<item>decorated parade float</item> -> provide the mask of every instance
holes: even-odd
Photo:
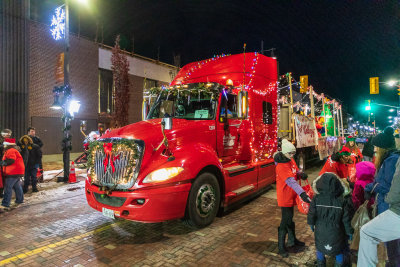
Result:
[[[322,138],[325,144],[329,143],[328,137],[324,136],[319,137],[316,129],[313,104],[307,104],[312,110],[301,110],[302,101],[294,100],[291,81],[289,85],[289,97],[281,98],[283,90],[278,89],[277,60],[257,53],[244,53],[236,55],[224,55],[186,65],[180,71],[170,85],[152,89],[146,92],[143,105],[143,121],[110,131],[91,143],[88,153],[88,178],[86,182],[86,198],[91,207],[112,218],[116,217],[141,222],[157,222],[181,218],[190,225],[201,228],[210,224],[218,213],[267,189],[275,180],[275,167],[273,155],[277,150],[279,137],[287,137],[305,152],[308,147],[316,147]],[[311,90],[312,96],[319,97]],[[323,98],[322,103],[330,104]],[[323,127],[328,128],[325,121]]]
[[[293,78],[291,72],[279,77],[278,93],[279,97],[278,114],[279,114],[278,133],[279,138],[286,138],[296,145],[297,149],[296,161],[300,169],[305,169],[306,163],[316,159],[322,160],[337,151],[344,143],[345,139],[344,134],[342,106],[338,100],[330,99],[323,94],[319,94],[315,92],[313,86],[308,86],[308,76],[301,76],[298,82]]]

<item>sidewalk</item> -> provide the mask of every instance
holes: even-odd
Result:
[[[42,161],[43,163],[44,171],[56,170],[60,170],[63,169],[63,154],[51,154],[49,155],[43,155]],[[82,154],[84,152],[80,152],[76,153],[70,153],[70,159],[71,161],[75,160],[78,156]]]
[[[63,176],[63,163],[62,154],[54,154],[50,155],[43,155],[43,165],[44,169],[43,178],[44,182],[38,184],[39,193],[32,193],[30,189],[26,195],[25,193],[25,199],[27,203],[36,202],[43,198],[48,199],[51,195],[59,193],[63,193],[64,191],[77,186],[84,186],[84,182],[87,176],[86,169],[75,168],[76,177],[79,182],[78,184],[68,184],[67,188],[62,187],[67,184],[57,182],[57,176]],[[71,153],[70,157],[71,161],[78,157],[82,153]]]

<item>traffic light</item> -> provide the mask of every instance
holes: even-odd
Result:
[[[370,94],[379,94],[379,77],[370,77]]]
[[[300,93],[306,93],[308,90],[308,75],[303,75],[305,76],[300,76]]]
[[[371,111],[371,100],[366,100],[365,110],[367,111]]]

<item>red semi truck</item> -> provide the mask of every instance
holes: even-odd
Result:
[[[221,56],[189,64],[183,67],[169,86],[152,90],[157,97],[147,113],[147,119],[109,132],[91,144],[88,159],[88,178],[85,185],[88,204],[93,208],[112,218],[116,217],[141,222],[157,222],[174,219],[183,218],[189,224],[198,228],[210,225],[218,212],[237,202],[262,191],[275,181],[275,165],[272,157],[277,148],[277,117],[278,113],[277,84],[277,64],[276,60],[257,53],[247,53],[235,55]]]

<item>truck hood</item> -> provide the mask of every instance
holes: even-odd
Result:
[[[136,139],[143,140],[147,146],[157,146],[162,141],[163,137],[161,129],[161,119],[153,119],[135,123],[113,130],[110,132],[101,136],[101,139],[106,138],[116,138]],[[180,119],[173,119],[173,130],[165,130],[166,135],[169,141],[178,145],[185,139],[190,138],[194,133],[197,135],[210,129],[208,126],[215,125],[215,120],[199,121]]]

